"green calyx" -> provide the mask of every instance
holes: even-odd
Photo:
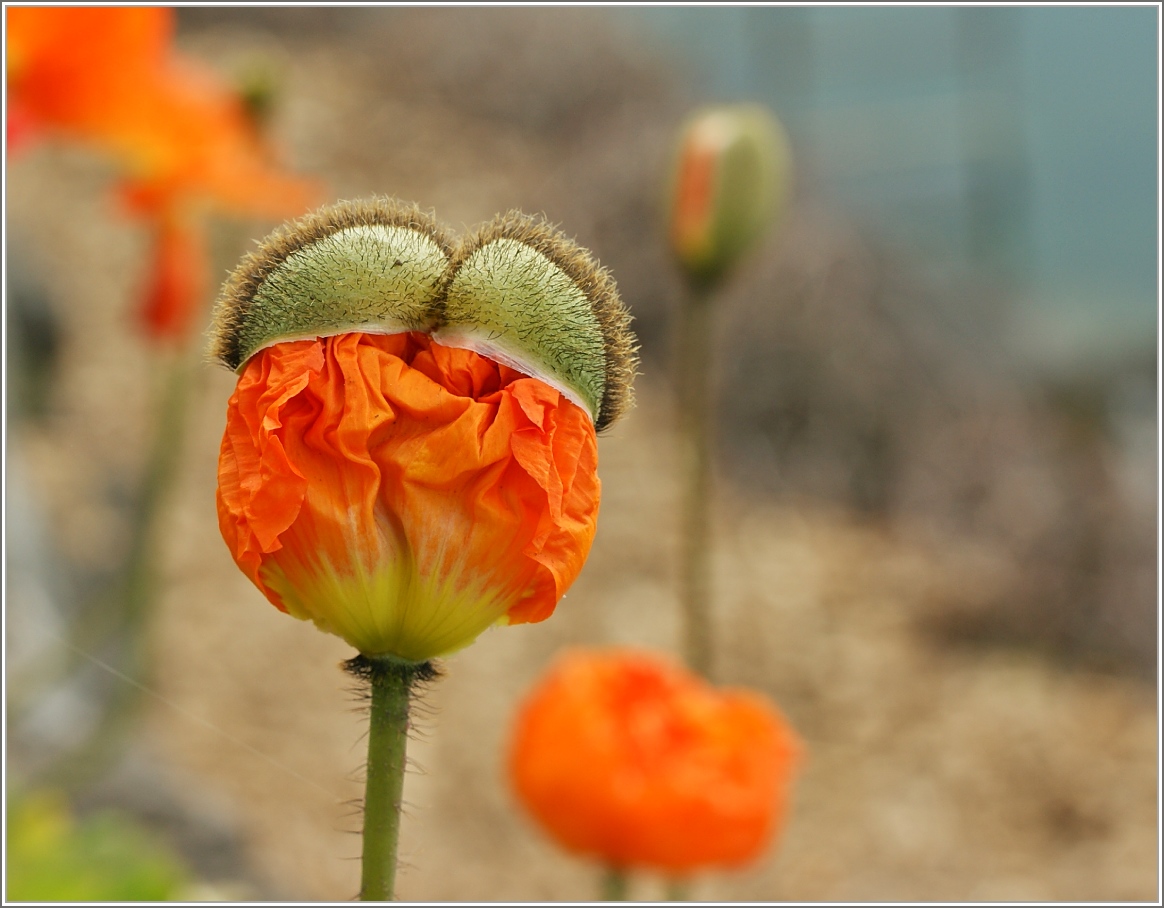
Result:
[[[209,354],[237,372],[258,350],[278,342],[317,337],[362,330],[385,333],[425,329],[442,294],[453,247],[444,229],[420,209],[389,200],[374,199],[328,206],[279,228],[246,256],[224,284],[213,316]]]
[[[427,330],[439,344],[471,349],[548,383],[585,408],[601,430],[630,405],[630,387],[637,362],[629,314],[619,299],[613,279],[585,251],[543,222],[512,211],[477,230],[454,249],[446,230],[418,209],[387,198],[353,203],[342,202],[280,228],[245,259],[223,287],[211,332],[211,355],[238,372],[257,351],[275,343],[351,332],[386,333]]]
[[[275,339],[311,337],[360,330],[361,326],[375,326],[388,330],[424,330],[431,317],[433,302],[439,298],[448,265],[448,256],[430,236],[411,228],[373,224],[344,228],[288,255],[256,289],[246,321],[240,327],[240,356],[245,359]]]
[[[593,415],[599,412],[605,382],[602,333],[585,295],[557,265],[536,250],[512,239],[502,238],[476,249],[457,267],[445,299],[445,322],[433,335],[438,342],[472,349],[546,380],[559,379],[571,395]]]

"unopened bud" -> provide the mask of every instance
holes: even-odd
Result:
[[[682,129],[672,187],[670,233],[671,246],[691,280],[707,284],[719,278],[763,233],[783,212],[791,180],[791,153],[785,131],[773,115],[760,105],[745,104],[704,109],[691,116]]]

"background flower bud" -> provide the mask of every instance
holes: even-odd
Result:
[[[744,104],[703,109],[690,116],[681,131],[671,188],[669,228],[670,243],[680,263],[691,279],[704,284],[714,281],[740,257],[782,213],[791,183],[791,154],[784,128],[770,112],[760,105]]]

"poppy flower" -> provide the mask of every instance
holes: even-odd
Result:
[[[681,876],[700,869],[741,864],[757,858],[785,823],[792,784],[802,749],[795,733],[773,705],[758,694],[742,689],[717,689],[687,671],[647,652],[619,650],[574,650],[562,655],[519,708],[510,748],[509,775],[519,799],[541,826],[564,848],[621,869],[643,868]]]
[[[710,282],[718,277],[754,242],[777,215],[787,193],[790,170],[790,151],[782,126],[760,105],[744,104],[709,108],[692,114],[681,131],[673,180],[669,229],[672,248],[682,266],[696,282]]]
[[[117,161],[122,171],[121,197],[131,213],[144,219],[153,232],[156,257],[141,317],[148,334],[161,340],[185,338],[194,315],[207,269],[203,239],[205,215],[213,209],[241,215],[283,217],[303,210],[317,198],[318,188],[278,169],[241,96],[208,68],[172,51],[175,10],[163,7],[17,7],[6,9],[9,137],[18,149],[41,135],[85,144]]]
[[[545,225],[513,214],[488,225],[455,249],[443,228],[414,207],[381,199],[328,207],[275,233],[229,280],[216,313],[212,353],[241,374],[229,405],[219,464],[218,512],[222,533],[239,567],[277,608],[345,639],[363,654],[419,663],[466,646],[490,625],[541,621],[548,617],[580,571],[595,533],[599,496],[596,433],[626,408],[634,362],[627,316],[613,283],[588,255]]]

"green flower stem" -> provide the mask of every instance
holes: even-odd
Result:
[[[136,496],[131,517],[129,545],[111,596],[78,624],[77,643],[81,649],[101,649],[114,640],[129,645],[130,651],[121,668],[132,677],[144,683],[148,680],[139,676],[144,665],[142,658],[142,634],[152,612],[156,593],[159,519],[176,474],[185,434],[186,415],[193,361],[186,353],[171,353],[158,370],[165,373],[152,424],[153,437],[140,487]]]
[[[370,722],[368,741],[360,899],[366,901],[388,901],[393,899],[406,754],[410,701],[415,682],[434,676],[434,671],[429,663],[408,663],[387,659],[374,659],[360,655],[344,665],[350,673],[367,680],[370,685]]]
[[[118,755],[131,725],[145,685],[150,683],[146,634],[156,604],[159,522],[178,468],[185,437],[186,417],[194,359],[185,351],[169,352],[159,369],[165,376],[157,399],[151,446],[132,514],[128,551],[112,588],[74,625],[71,659],[65,671],[72,672],[89,664],[87,654],[94,653],[114,663],[116,669],[136,683],[117,683],[96,728],[87,739],[58,764],[46,770],[46,780],[72,788],[103,771]]]
[[[191,358],[182,351],[171,356],[155,422],[155,436],[135,516],[125,579],[123,607],[125,627],[137,639],[152,609],[156,591],[158,521],[166,495],[173,484],[184,439],[192,365]]]
[[[679,423],[683,480],[682,602],[684,617],[684,654],[691,669],[706,677],[710,677],[712,646],[709,608],[710,594],[710,554],[709,509],[711,478],[710,388],[709,382],[712,347],[712,327],[710,294],[705,287],[693,287],[682,307],[679,339],[678,382]]]
[[[628,884],[627,875],[624,869],[612,866],[607,868],[604,874],[601,887],[601,901],[626,901]]]

